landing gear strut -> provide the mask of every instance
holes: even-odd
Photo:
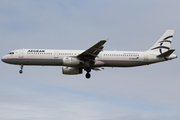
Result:
[[[91,72],[91,68],[89,67],[87,67],[86,70],[87,72]]]
[[[91,76],[90,71],[91,73],[91,68],[89,67],[88,66],[85,70],[87,71],[86,76],[86,77],[88,80]]]
[[[23,72],[23,65],[21,65],[21,70],[19,72],[21,75]]]

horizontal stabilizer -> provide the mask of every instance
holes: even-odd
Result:
[[[169,50],[157,56],[158,57],[167,57],[171,55],[175,50],[176,49],[171,49],[173,50]]]

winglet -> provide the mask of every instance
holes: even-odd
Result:
[[[110,39],[109,38],[105,40],[101,40],[100,42],[104,44],[106,42]]]
[[[107,41],[106,42],[110,39],[109,38],[105,40]]]

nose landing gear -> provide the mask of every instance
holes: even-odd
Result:
[[[19,72],[21,75],[23,72],[23,65],[21,65],[21,70]]]

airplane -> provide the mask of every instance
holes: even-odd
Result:
[[[135,51],[105,51],[103,50],[104,46],[103,45],[108,41],[106,40],[102,40],[88,49],[86,50],[72,50],[40,49],[20,49],[11,51],[10,53],[2,57],[2,61],[9,64],[20,65],[20,69],[19,73],[22,74],[23,72],[23,66],[26,65],[48,66],[63,66],[62,69],[62,73],[66,75],[71,75],[82,74],[84,69],[85,72],[86,70],[86,77],[88,80],[91,76],[90,71],[91,73],[91,69],[96,71],[101,70],[100,68],[104,69],[104,67],[132,67],[152,64],[165,61],[170,60],[177,58],[177,55],[173,54],[172,53],[176,50],[174,49],[170,49],[170,47],[172,40],[174,32],[174,30],[166,30],[166,31],[157,41],[151,48],[143,52]]]

